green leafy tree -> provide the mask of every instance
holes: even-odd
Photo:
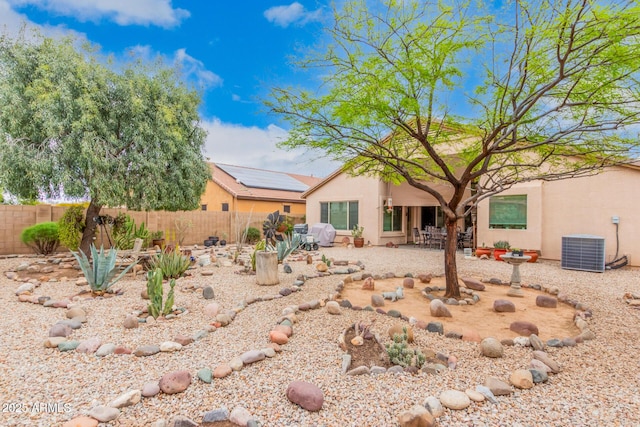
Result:
[[[69,206],[58,221],[60,243],[72,251],[77,251],[80,244],[83,229],[85,225],[84,220],[84,205],[80,204],[74,204]]]
[[[607,166],[629,161],[629,153],[638,146],[640,43],[640,3],[630,0],[598,1],[586,0],[504,1],[502,7],[475,1],[431,1],[389,0],[378,2],[348,0],[341,9],[334,10],[334,24],[327,27],[328,43],[296,62],[299,68],[321,72],[322,82],[317,90],[286,87],[274,88],[268,105],[292,124],[292,132],[283,147],[320,150],[336,160],[348,159],[343,170],[355,175],[368,174],[393,183],[404,182],[431,195],[442,208],[447,232],[445,251],[446,296],[460,298],[455,258],[457,221],[470,213],[477,202],[523,181],[563,179],[597,173]]]
[[[65,196],[90,200],[80,247],[87,256],[96,228],[94,218],[98,217],[103,206],[124,206],[136,210],[189,210],[197,208],[210,173],[202,152],[206,132],[199,125],[198,107],[201,96],[180,81],[177,72],[159,63],[147,65],[140,62],[125,65],[116,73],[109,61],[98,57],[94,47],[77,48],[73,39],[54,40],[37,35],[28,39],[24,34],[16,38],[0,37],[0,180],[9,192],[25,199]]]

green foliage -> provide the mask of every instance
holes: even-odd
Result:
[[[151,269],[160,269],[165,278],[169,278],[176,279],[182,276],[186,270],[190,267],[190,259],[176,250],[169,252],[162,252],[152,257],[150,263]]]
[[[126,250],[132,249],[134,245],[135,239],[139,238],[143,240],[147,245],[151,234],[145,226],[143,221],[138,228],[135,223],[134,219],[130,216],[126,214],[120,213],[116,219],[112,230],[112,236],[115,248]]]
[[[278,230],[283,223],[284,217],[280,215],[279,209],[268,215],[267,219],[263,223],[263,233],[267,242],[274,246],[276,245],[276,234]]]
[[[78,252],[71,251],[78,262],[83,273],[92,291],[97,294],[104,293],[127,273],[137,262],[132,263],[128,266],[117,276],[118,270],[116,265],[117,249],[111,248],[107,254],[102,246],[99,252],[93,244],[90,246],[91,262],[82,251]]]
[[[310,71],[321,77],[317,88],[275,87],[267,106],[290,123],[291,131],[282,148],[318,150],[337,161],[344,162],[344,171],[357,176],[371,176],[389,183],[406,183],[438,200],[447,225],[453,225],[482,200],[524,181],[565,179],[594,174],[609,166],[632,161],[640,146],[636,128],[640,125],[638,79],[640,72],[640,3],[636,1],[509,1],[496,8],[478,7],[478,1],[455,2],[414,0],[373,2],[350,0],[334,3],[334,23],[324,26],[327,40],[294,63],[302,71]],[[454,251],[445,251],[444,261],[448,296],[460,297]],[[449,234],[448,247],[455,247],[455,235]]]
[[[82,233],[85,226],[84,219],[84,213],[85,207],[82,205],[69,205],[69,206],[63,215],[58,221],[60,243],[64,246],[73,251],[77,251],[80,243]]]
[[[261,231],[254,227],[248,227],[246,233],[246,237],[247,243],[251,244],[255,244],[257,242],[261,239]]]
[[[275,247],[271,246],[266,246],[270,250],[276,249],[279,263],[283,262],[290,254],[299,248],[301,241],[301,237],[298,233],[292,236],[289,234],[283,234],[283,241],[277,241]]]
[[[59,228],[57,222],[44,222],[25,228],[21,234],[21,241],[34,250],[38,254],[48,255],[55,252],[59,244]]]
[[[253,252],[250,256],[251,262],[252,271],[256,271],[256,254],[258,251],[262,251],[266,250],[266,244],[265,240],[259,240],[256,244]]]
[[[394,334],[393,343],[385,345],[390,361],[395,365],[399,365],[403,367],[414,366],[418,368],[422,367],[426,360],[426,358],[419,349],[411,349],[408,345],[407,327],[403,327],[403,334]]]
[[[176,284],[175,279],[171,279],[169,283],[170,289],[168,293],[166,301],[163,303],[164,290],[163,287],[163,271],[159,268],[157,268],[148,272],[147,291],[150,302],[148,305],[148,313],[156,320],[160,315],[164,316],[172,312],[174,301],[174,288]]]
[[[93,209],[91,215],[96,217],[103,206],[126,206],[134,211],[163,210],[172,211],[197,209],[211,172],[202,152],[207,132],[200,125],[199,108],[200,94],[182,82],[178,69],[166,66],[159,59],[150,65],[141,58],[133,58],[131,63],[114,65],[110,59],[101,57],[96,47],[70,39],[48,38],[36,33],[24,32],[15,37],[0,35],[0,136],[0,181],[6,190],[21,199],[56,198],[62,195],[74,198],[89,198]],[[89,237],[96,229],[87,217],[81,250],[88,252]]]
[[[351,233],[354,238],[358,238],[362,237],[364,229],[364,227],[356,224],[351,231]]]
[[[495,249],[508,249],[510,248],[510,244],[509,242],[504,240],[500,240],[493,243]]]
[[[328,266],[326,267],[330,267],[332,263],[332,261],[323,254],[321,260]]]

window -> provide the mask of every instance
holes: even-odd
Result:
[[[508,196],[494,196],[490,198],[489,215],[489,227],[496,229],[527,229],[527,195],[510,195]]]
[[[225,212],[228,211],[229,211],[229,204],[227,203],[222,203],[222,205],[221,210]]]
[[[403,210],[401,206],[394,206],[391,212],[388,212],[385,208],[383,216],[383,232],[402,231],[402,212]]]
[[[341,202],[324,202],[320,203],[321,211],[321,217],[320,221],[323,223],[331,223],[336,230],[350,230],[358,224],[358,201],[343,201]]]
[[[207,204],[202,204],[201,206],[201,210],[203,211],[207,211]]]
[[[283,208],[283,212],[286,213],[290,213],[291,211],[291,206],[289,205],[284,205]]]

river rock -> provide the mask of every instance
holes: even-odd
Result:
[[[510,324],[510,330],[519,334],[520,335],[529,337],[532,333],[538,335],[539,331],[537,326],[530,322],[524,321],[515,321]]]
[[[509,381],[511,384],[520,389],[528,389],[532,388],[534,384],[532,375],[530,371],[526,369],[517,369],[510,374]]]
[[[171,352],[178,351],[182,349],[182,345],[176,342],[170,341],[166,341],[161,343],[159,347],[161,352]]]
[[[131,406],[138,403],[141,399],[141,390],[132,390],[125,393],[117,398],[111,402],[108,406],[116,408],[121,408]]]
[[[167,394],[174,394],[182,392],[186,390],[191,383],[192,379],[190,371],[185,370],[178,370],[166,374],[161,378],[159,382],[159,386],[162,391]]]
[[[491,391],[493,395],[497,396],[502,395],[510,395],[513,391],[510,385],[503,381],[497,378],[493,377],[487,377],[485,381],[485,386]]]
[[[88,415],[94,418],[100,422],[105,423],[115,420],[120,414],[119,409],[112,407],[100,405],[91,409],[88,413]]]
[[[158,382],[148,382],[143,385],[141,392],[142,397],[151,397],[155,396],[160,392],[160,388]]]
[[[330,301],[326,303],[326,309],[329,314],[335,315],[339,315],[342,313],[341,310],[339,303],[335,301]]]
[[[230,364],[224,363],[222,363],[214,368],[213,373],[213,377],[216,378],[223,378],[231,374],[233,370]],[[241,360],[240,363],[242,363]]]
[[[303,381],[293,381],[287,386],[286,395],[289,400],[307,410],[313,412],[318,411],[323,407],[324,397],[322,390],[314,384]]]
[[[456,390],[448,390],[441,392],[439,397],[440,401],[445,408],[456,410],[461,410],[466,408],[470,406],[471,402],[469,397],[463,392]]]
[[[220,305],[217,303],[213,302],[208,304],[204,307],[204,312],[208,317],[215,318],[219,313],[221,309]]]
[[[101,339],[97,337],[93,337],[81,342],[79,346],[75,350],[80,353],[93,354],[98,350],[101,345]]]
[[[388,328],[388,333],[389,337],[393,340],[395,334],[401,335],[404,333],[403,329],[406,328],[407,338],[408,343],[414,343],[414,332],[412,327],[406,324],[397,323]]]
[[[66,324],[62,324],[58,323],[59,324],[55,324],[50,328],[49,333],[49,337],[68,337],[72,332],[72,328]]]
[[[409,289],[413,289],[415,285],[415,283],[414,279],[409,277],[405,277],[402,284],[403,288]]]
[[[531,346],[534,350],[543,351],[545,346],[542,340],[535,334],[531,334],[529,337],[529,341]]]
[[[151,356],[160,352],[160,350],[159,346],[153,345],[145,345],[138,347],[133,353],[134,355],[138,357],[142,357]]]
[[[62,427],[97,427],[100,422],[96,419],[91,417],[85,416],[78,416],[62,424]]]
[[[499,358],[503,357],[504,351],[503,347],[499,340],[493,337],[489,337],[482,340],[480,344],[480,349],[482,354],[487,357],[494,358]]]
[[[430,302],[430,312],[431,316],[436,317],[453,317],[449,310],[441,300],[435,299]]]
[[[266,356],[262,351],[258,350],[250,350],[240,355],[240,357],[244,365],[246,365],[265,359]]]
[[[428,396],[423,403],[423,406],[436,418],[437,418],[444,414],[444,409],[440,401],[437,397],[433,396]]]
[[[139,323],[138,318],[132,315],[127,315],[123,322],[123,324],[124,328],[129,329],[139,328]]]
[[[373,294],[372,296],[371,294],[371,305],[374,307],[381,307],[385,305],[385,304],[384,300],[382,296],[377,294]]]
[[[494,311],[503,313],[508,312],[515,312],[516,310],[515,305],[512,301],[500,299],[494,301],[493,306]]]
[[[547,353],[542,351],[533,351],[533,357],[543,363],[550,368],[550,371],[555,374],[561,372],[561,368],[559,364],[549,357]]]
[[[462,280],[465,286],[469,289],[479,291],[484,291],[485,289],[485,285],[481,282],[475,279],[469,278],[463,278],[460,280]]]
[[[212,381],[213,376],[213,372],[208,368],[203,368],[199,370],[198,369],[197,376],[198,378],[205,383],[210,384]]]
[[[203,288],[203,298],[207,300],[210,300],[215,298],[215,294],[213,289],[211,286],[207,286]]]
[[[414,405],[410,410],[402,413],[398,418],[398,423],[400,427],[432,427],[436,425],[436,422],[434,417],[424,406],[420,405]]]
[[[546,308],[556,308],[557,306],[557,299],[553,297],[546,295],[538,295],[536,298],[536,306]]]

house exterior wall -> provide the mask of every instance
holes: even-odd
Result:
[[[342,172],[306,196],[306,205],[307,221],[310,225],[320,222],[320,204],[324,202],[349,201],[357,201],[359,213],[358,224],[364,227],[363,235],[365,242],[369,242],[373,245],[384,245],[389,242],[397,244],[403,244],[413,240],[411,229],[417,225],[416,209],[412,209],[412,221],[408,224],[407,215],[409,207],[428,206],[438,206],[437,201],[427,193],[419,190],[404,183],[398,186],[384,183],[376,178],[361,176],[353,177]],[[391,196],[394,206],[403,206],[403,229],[399,232],[382,232],[384,201]],[[336,242],[340,242],[345,235],[351,237],[351,230],[336,230]],[[451,195],[452,190],[443,185],[437,187],[447,196]]]
[[[246,199],[237,199],[230,193],[217,183],[213,181],[208,181],[205,191],[201,197],[201,205],[207,205],[207,211],[213,211],[218,212],[222,211],[222,203],[229,203],[229,211],[250,212],[272,212],[279,209],[282,214],[284,211],[284,205],[289,205],[292,215],[305,215],[305,201],[296,202]]]
[[[514,246],[530,249],[539,249],[544,259],[561,260],[561,237],[572,234],[589,234],[605,237],[605,262],[613,261],[616,251],[616,227],[612,222],[613,215],[619,217],[619,256],[625,255],[629,257],[631,265],[640,266],[640,223],[639,219],[640,200],[636,195],[640,186],[640,170],[630,167],[612,167],[598,175],[551,182],[536,182],[517,185],[501,194],[527,194],[527,230],[501,230],[489,229],[489,200],[479,203],[477,219],[478,245],[484,241],[489,247],[497,240],[507,240]]]

